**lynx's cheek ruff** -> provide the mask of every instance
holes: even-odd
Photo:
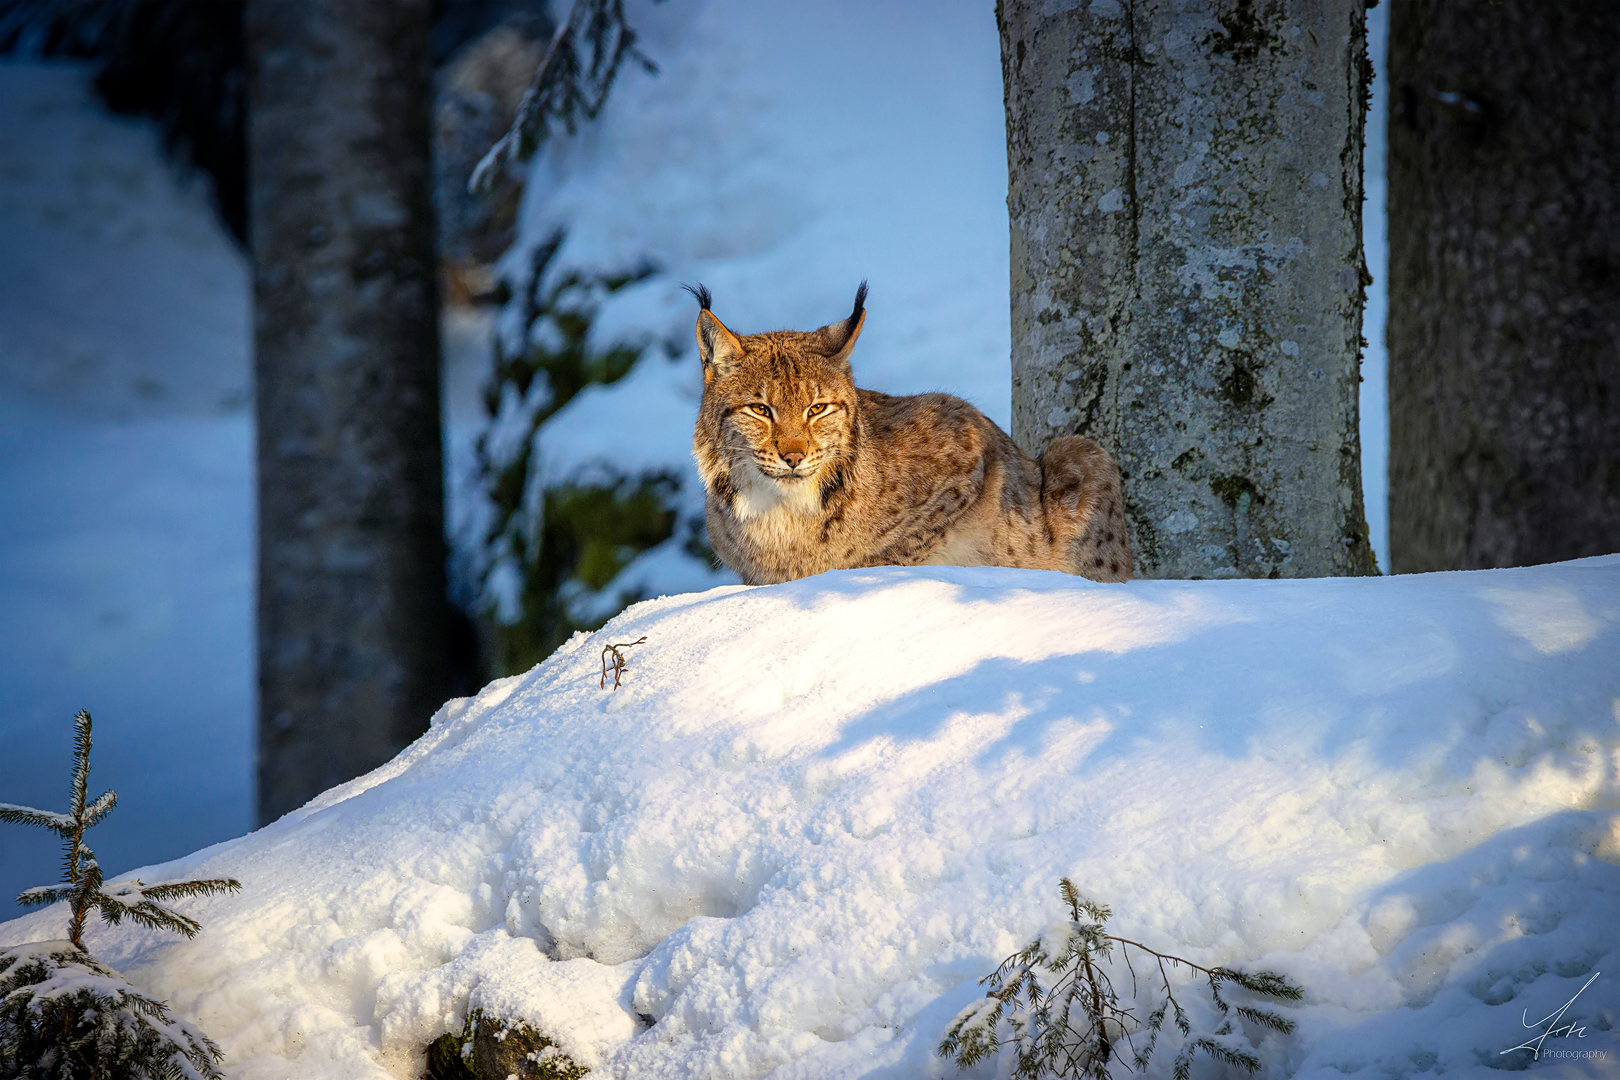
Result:
[[[966,401],[939,393],[898,397],[856,388],[848,360],[865,322],[866,283],[861,283],[851,316],[813,331],[735,335],[712,312],[707,288],[687,287],[701,304],[695,331],[703,366],[704,392],[694,434],[694,455],[706,490],[706,518],[711,544],[720,558],[750,584],[784,581],[832,569],[882,565],[988,565],[1059,570],[1103,581],[1128,581],[1132,566],[1118,471],[1105,449],[1076,435],[1058,438],[1034,462],[997,426]]]

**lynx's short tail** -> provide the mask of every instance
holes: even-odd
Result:
[[[1041,454],[1042,504],[1055,549],[1065,555],[1065,571],[1102,582],[1122,582],[1131,579],[1132,561],[1118,469],[1109,454],[1095,441],[1074,435],[1055,439]]]

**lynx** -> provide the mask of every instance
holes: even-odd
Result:
[[[814,330],[735,335],[710,311],[711,294],[704,286],[688,287],[700,304],[696,330],[705,384],[694,436],[694,452],[705,489],[709,540],[722,561],[750,584],[776,583],[835,569],[887,565],[983,565],[1058,570],[1112,583],[1130,579],[1131,563],[1118,470],[1107,452],[1090,439],[1072,436],[1055,439],[1034,462],[1001,429],[967,401],[940,393],[897,397],[855,387],[849,359],[865,321],[866,282],[861,283],[850,317]]]

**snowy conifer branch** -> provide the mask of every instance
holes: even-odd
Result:
[[[60,832],[72,830],[74,820],[69,816],[8,803],[0,803],[0,822],[40,826]]]
[[[1146,1068],[1168,1018],[1184,1039],[1172,1067],[1175,1080],[1188,1080],[1193,1059],[1200,1053],[1252,1072],[1262,1064],[1234,1022],[1232,1014],[1261,1028],[1286,1035],[1295,1023],[1270,1009],[1227,1002],[1222,987],[1231,984],[1257,995],[1283,1001],[1299,1001],[1303,990],[1275,972],[1250,973],[1223,967],[1209,968],[1105,932],[1111,910],[1084,897],[1067,877],[1059,888],[1072,916],[1059,943],[1049,931],[1006,960],[980,983],[989,985],[985,1000],[969,1006],[956,1017],[936,1051],[966,1069],[1008,1045],[1015,1051],[1013,1076],[1026,1080],[1047,1076],[1111,1080],[1110,1063],[1118,1060],[1134,1071]],[[1213,1033],[1193,1036],[1191,1021],[1174,992],[1168,969],[1183,966],[1205,977],[1220,1024]],[[1139,986],[1131,955],[1133,948],[1152,960],[1159,977],[1159,1002],[1141,1019],[1135,1009]],[[1132,980],[1131,997],[1122,1002],[1104,965],[1116,944]],[[1119,1046],[1122,1039],[1130,1055],[1125,1059]]]
[[[116,807],[117,800],[116,791],[109,790],[97,798],[92,804],[85,808],[83,815],[83,827],[87,828],[96,824]]]
[[[91,717],[87,710],[81,709],[75,716],[75,750],[70,803],[70,812],[76,823],[83,821],[84,816],[90,767],[89,758],[91,747]]]
[[[232,879],[213,879],[166,883],[148,886],[137,880],[115,883],[100,890],[93,896],[92,901],[104,919],[110,924],[118,925],[125,916],[140,925],[155,929],[167,929],[191,938],[201,929],[199,923],[164,906],[157,901],[174,897],[212,895],[240,890],[240,883]]]
[[[16,897],[16,902],[24,906],[38,906],[53,903],[70,898],[75,890],[73,885],[53,885],[36,887],[25,890]]]
[[[162,1002],[139,992],[118,974],[69,941],[47,941],[0,949],[0,1068],[7,1077],[119,1077],[184,1080],[220,1080],[219,1049],[201,1030],[170,1014]]]
[[[636,34],[627,23],[622,0],[575,0],[566,19],[559,25],[529,87],[521,101],[511,128],[477,164],[467,184],[470,192],[487,191],[501,167],[530,157],[548,134],[551,119],[560,119],[571,134],[579,116],[594,118],[603,107],[612,84],[625,60],[633,59],[650,73],[657,73],[657,66],[635,46]]]
[[[241,887],[240,883],[234,879],[206,879],[164,883],[148,886],[135,882],[145,897],[158,900],[187,896],[207,896],[239,891]]]

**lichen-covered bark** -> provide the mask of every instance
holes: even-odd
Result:
[[[1366,66],[1362,0],[1002,0],[998,8],[1006,92],[1011,232],[1014,437],[1031,454],[1059,434],[1094,437],[1114,453],[1122,470],[1138,574],[1148,577],[1290,577],[1359,574],[1373,571],[1361,496],[1357,400],[1364,271],[1360,239]]]
[[[1620,6],[1609,0],[1402,0],[1391,11],[1390,238],[1390,539],[1392,568],[1404,572],[1528,565],[1620,550],[1620,129],[1613,114],[1620,101]]]
[[[254,263],[259,505],[259,815],[269,821],[328,788],[385,762],[426,727],[445,690],[445,603],[435,275],[429,157],[431,0],[250,0],[245,21],[250,61],[251,235]]]

